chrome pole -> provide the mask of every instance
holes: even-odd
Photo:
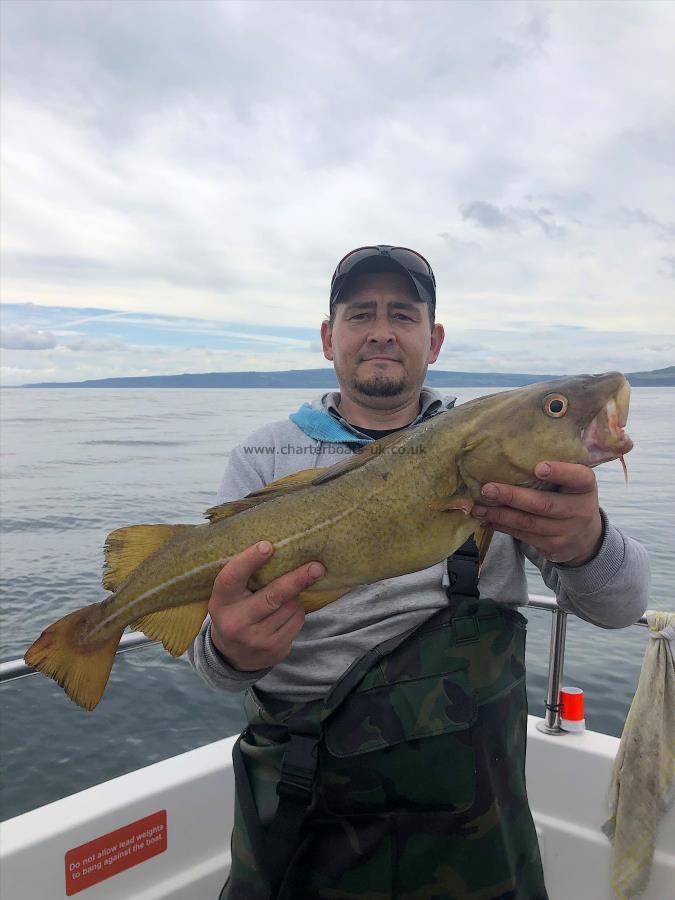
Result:
[[[529,609],[535,608],[545,610],[552,612],[556,611],[559,607],[555,597],[551,595],[542,595],[533,593],[528,595],[528,600],[524,607],[525,613]],[[645,614],[632,624],[637,626],[648,627],[648,621]],[[573,615],[575,613],[567,613]]]
[[[536,725],[539,731],[552,735],[567,734],[560,726],[560,690],[564,665],[565,640],[566,636],[567,613],[557,607],[553,612],[551,631],[547,693],[545,705],[545,718]]]
[[[37,674],[37,670],[25,663],[22,658],[1,662],[0,665],[0,683],[7,682],[32,675]],[[152,640],[139,631],[134,631],[123,635],[116,653],[120,653],[158,642]]]

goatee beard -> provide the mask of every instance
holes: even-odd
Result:
[[[366,380],[354,378],[351,385],[353,389],[364,396],[375,397],[393,397],[402,393],[406,384],[405,378],[400,378],[395,380],[377,377]]]

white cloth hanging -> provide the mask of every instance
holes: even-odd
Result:
[[[612,868],[612,889],[621,900],[639,896],[646,888],[650,877],[658,823],[675,797],[675,665],[672,642],[675,638],[675,613],[647,611],[650,639],[647,646],[638,684],[624,727],[611,779],[609,795],[609,818],[601,828],[614,845]]]

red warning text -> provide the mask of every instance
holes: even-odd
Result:
[[[65,855],[65,886],[67,896],[71,896],[104,880],[167,850],[167,827],[166,810],[162,810],[122,827],[70,850]]]

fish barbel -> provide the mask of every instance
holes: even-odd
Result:
[[[633,446],[625,431],[631,387],[620,372],[599,375],[579,375],[478,398],[366,446],[330,468],[304,470],[274,482],[240,500],[207,510],[208,522],[200,525],[139,525],[120,528],[107,536],[103,588],[112,592],[106,599],[69,614],[46,629],[25,654],[25,662],[61,684],[69,697],[86,709],[94,709],[103,694],[123,630],[129,625],[160,641],[175,657],[183,654],[194,640],[206,616],[213,583],[218,572],[235,555],[261,539],[272,543],[275,553],[248,583],[252,591],[310,560],[321,561],[326,574],[299,597],[308,614],[359,586],[431,567],[452,553],[474,532],[484,559],[492,530],[480,527],[470,514],[474,503],[486,503],[479,492],[488,480],[545,489],[534,475],[534,466],[544,458],[591,466],[624,456]]]

